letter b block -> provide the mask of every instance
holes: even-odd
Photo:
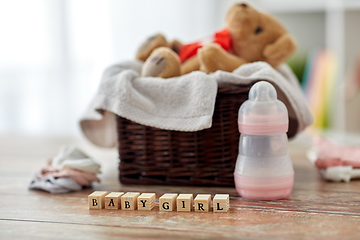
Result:
[[[186,212],[192,211],[193,205],[193,194],[179,194],[179,196],[177,198],[177,211],[188,211]]]
[[[196,212],[208,212],[210,208],[211,202],[211,195],[209,194],[198,194],[195,199],[194,202],[195,213]]]
[[[165,194],[159,198],[159,211],[173,211],[175,209],[176,205],[176,199],[178,195],[177,194],[167,193]]]
[[[105,204],[105,197],[107,194],[107,192],[105,191],[94,191],[93,193],[88,196],[89,209],[100,209],[104,208]]]
[[[121,200],[120,197],[125,193],[123,192],[111,192],[111,193],[105,196],[105,209],[118,209],[120,208],[120,204]]]
[[[137,208],[137,198],[139,197],[140,193],[138,192],[129,192],[125,194],[121,197],[121,209],[124,210],[136,210]]]

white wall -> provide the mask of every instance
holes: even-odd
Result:
[[[109,0],[111,19],[111,26],[114,45],[113,53],[115,58],[120,60],[133,58],[139,45],[148,37],[159,32],[163,34],[168,40],[177,39],[186,42],[193,41],[210,34],[215,31],[220,27],[217,21],[216,5],[218,1],[214,0],[174,0],[170,1],[158,0],[141,0],[125,1]]]
[[[79,134],[78,120],[89,104],[97,89],[102,72],[106,67],[115,62],[127,59],[133,59],[138,46],[150,35],[162,31],[169,39],[176,38],[186,41],[191,41],[214,32],[218,27],[216,23],[216,0],[174,0],[170,1],[160,0],[149,1],[145,0],[120,1],[116,0],[32,0],[0,1],[0,133],[75,135]]]

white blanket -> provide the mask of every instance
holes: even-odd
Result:
[[[286,65],[282,65],[278,70],[274,70],[271,66],[264,62],[257,62],[243,65],[231,73],[220,71],[208,74],[198,71],[178,77],[166,79],[151,77],[140,77],[142,62],[136,61],[131,61],[109,67],[104,73],[99,90],[88,110],[81,119],[80,124],[83,132],[90,141],[97,145],[105,147],[116,147],[116,128],[114,114],[144,125],[168,130],[185,131],[199,131],[211,127],[218,84],[248,84],[263,80],[269,81],[276,87],[279,99],[288,107],[289,115],[298,120],[298,133],[312,123],[313,119],[304,99],[297,79]]]

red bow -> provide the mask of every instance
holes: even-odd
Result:
[[[194,43],[183,45],[181,47],[179,53],[180,61],[183,62],[193,56],[197,54],[198,49],[200,48],[207,43],[216,43],[220,45],[221,45],[221,47],[227,51],[229,51],[231,46],[231,37],[229,32],[227,29],[223,29],[213,34],[215,35],[210,37],[201,40]]]

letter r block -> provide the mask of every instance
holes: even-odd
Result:
[[[136,210],[137,208],[137,199],[140,195],[140,193],[138,192],[129,192],[121,196],[121,209],[124,210]]]
[[[125,192],[111,192],[111,193],[105,196],[105,209],[120,209],[121,197],[124,193]]]
[[[103,209],[105,205],[105,197],[107,194],[107,192],[105,191],[95,191],[88,196],[89,209]]]
[[[208,212],[210,210],[211,202],[211,195],[209,194],[198,194],[194,200],[194,204],[195,212]]]
[[[167,193],[165,194],[159,198],[159,211],[173,211],[176,207],[176,199],[178,195],[176,194],[171,193]]]

